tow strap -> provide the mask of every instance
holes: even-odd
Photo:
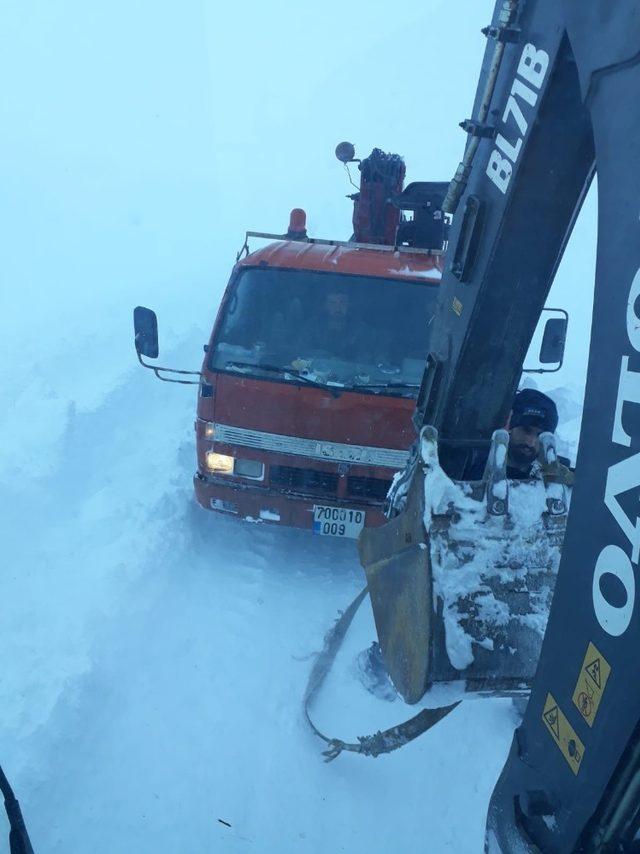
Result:
[[[338,619],[325,637],[323,649],[316,658],[308,680],[304,698],[304,710],[306,718],[313,732],[328,745],[328,749],[322,752],[326,762],[330,762],[339,756],[342,751],[348,751],[374,757],[397,749],[408,743],[432,727],[459,705],[459,701],[447,706],[422,710],[416,715],[400,724],[385,730],[366,736],[358,736],[358,743],[352,743],[336,738],[329,738],[318,729],[311,717],[311,709],[321,689],[358,609],[368,594],[367,586],[356,597]]]

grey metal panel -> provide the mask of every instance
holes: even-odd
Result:
[[[265,432],[216,423],[214,427],[214,441],[235,445],[306,457],[329,462],[343,462],[384,467],[399,470],[404,467],[408,459],[408,452],[392,449],[332,442],[318,439],[311,439]]]
[[[637,0],[592,0],[588,2],[572,0],[563,0],[565,19],[573,50],[577,60],[582,93],[586,99],[599,72],[623,63],[627,63],[640,56],[640,5]]]

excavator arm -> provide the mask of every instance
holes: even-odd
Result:
[[[490,804],[486,843],[487,852],[640,851],[640,618],[635,607],[636,576],[640,557],[640,5],[637,0],[499,0],[487,31],[488,43],[471,120],[463,124],[469,136],[463,160],[443,204],[454,215],[430,353],[414,418],[421,439],[412,465],[392,489],[388,524],[363,534],[359,543],[383,655],[395,684],[408,702],[416,702],[434,683],[452,678],[446,668],[468,682],[477,676],[488,693],[509,693],[501,681],[490,676],[513,675],[510,663],[523,652],[522,616],[541,592],[535,581],[545,572],[556,584],[543,645],[517,663],[524,680],[534,682],[522,724]],[[506,434],[492,432],[506,422],[522,365],[552,281],[595,171],[599,193],[598,261],[583,424],[577,458],[577,474],[558,570],[551,559],[539,562],[531,535],[517,546],[524,561],[503,590],[508,560],[493,575],[487,566],[475,567],[473,550],[495,529],[497,542],[505,547],[519,534],[507,508],[510,487],[498,465]],[[470,635],[475,661],[456,660],[445,630],[456,607],[460,618],[454,628]],[[464,484],[470,452],[494,438],[482,484]],[[467,612],[460,617],[460,602],[447,606],[446,590],[466,576],[476,582],[481,593],[463,596]],[[509,625],[477,629],[488,601],[496,612],[509,612]],[[467,543],[455,532],[470,496],[486,503],[467,513],[472,522]],[[553,497],[536,536],[553,547]]]
[[[453,218],[436,315],[430,326],[430,350],[413,420],[420,438],[418,453],[391,496],[388,524],[362,533],[359,552],[366,572],[380,645],[393,682],[407,702],[416,702],[433,684],[464,679],[469,693],[512,694],[528,688],[533,677],[553,591],[566,519],[567,497],[556,483],[541,497],[534,484],[507,484],[505,467],[493,465],[505,455],[498,445],[505,440],[491,434],[506,423],[525,357],[565,246],[593,176],[595,157],[589,115],[581,96],[578,71],[563,22],[562,8],[553,0],[507,0],[496,5],[471,120],[462,123],[469,136],[464,156],[442,206]],[[526,507],[528,501],[538,500],[539,516],[526,529],[514,520],[515,506]],[[483,454],[490,464],[481,482],[464,483],[473,460]],[[459,483],[448,483],[444,501],[436,498],[444,477]]]
[[[491,27],[473,118],[463,124],[470,136],[465,154],[444,204],[447,212],[455,214],[438,312],[432,327],[431,352],[415,418],[418,429],[427,423],[439,428],[441,464],[452,477],[462,477],[466,455],[458,443],[487,439],[496,427],[505,424],[520,377],[522,365],[565,246],[593,175],[594,154],[588,114],[581,97],[575,60],[562,23],[562,10],[558,2],[498,2]]]
[[[598,256],[589,364],[575,486],[554,598],[532,694],[522,724],[515,733],[512,750],[491,802],[487,835],[487,851],[604,852],[640,850],[640,689],[639,673],[640,623],[635,599],[640,543],[638,504],[640,481],[640,189],[640,5],[632,0],[565,1],[559,5],[567,44],[577,68],[580,97],[588,111],[594,144],[599,196]],[[558,173],[558,193],[569,192]]]

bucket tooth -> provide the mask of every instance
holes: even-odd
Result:
[[[547,506],[549,514],[555,516],[565,515],[568,511],[568,491],[565,484],[551,480],[546,481],[547,499]],[[552,433],[545,432],[540,434],[541,454],[543,460],[547,467],[552,467],[558,463],[556,448],[555,437]]]
[[[508,501],[507,460],[509,433],[505,430],[497,430],[493,433],[492,441],[483,479],[486,483],[486,501],[488,513],[495,516],[505,516],[508,512]]]

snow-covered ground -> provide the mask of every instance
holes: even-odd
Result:
[[[3,488],[2,535],[8,559],[2,576],[2,761],[19,794],[37,852],[76,852],[345,851],[419,850],[477,852],[481,845],[486,804],[509,744],[514,718],[508,701],[464,703],[433,732],[395,754],[375,760],[346,755],[326,766],[320,754],[323,745],[305,727],[301,703],[313,653],[321,648],[324,631],[363,583],[353,545],[216,517],[195,506],[191,497],[192,449],[190,432],[191,400],[134,368],[95,411],[70,416],[55,468],[49,475]],[[350,639],[340,676],[327,684],[316,715],[328,733],[351,739],[410,716],[408,707],[375,699],[357,682],[355,656],[373,637],[370,614],[364,613]],[[176,394],[169,408],[166,394]]]
[[[303,719],[301,702],[312,657],[333,619],[363,584],[354,545],[216,517],[195,507],[192,497],[194,397],[190,390],[159,383],[134,362],[130,311],[137,302],[159,309],[162,362],[195,368],[244,228],[282,229],[291,206],[305,204],[314,235],[348,235],[350,188],[332,153],[336,143],[351,136],[362,155],[374,145],[407,154],[410,179],[450,177],[464,144],[457,123],[470,109],[484,42],[478,32],[491,13],[470,0],[412,0],[393,22],[383,0],[326,1],[322,8],[285,2],[221,5],[209,0],[186,0],[180,5],[7,0],[0,7],[3,38],[0,72],[7,84],[0,104],[3,261],[0,267],[0,518],[0,760],[21,801],[37,854],[287,852],[480,851],[488,799],[505,757],[516,721],[509,701],[465,702],[430,733],[392,755],[374,760],[345,754],[327,766]],[[364,610],[318,709],[318,721],[329,734],[352,738],[409,717],[407,706],[372,698],[356,679],[355,656],[374,637],[370,615]],[[567,443],[574,439],[588,328],[591,257],[585,249],[594,229],[579,225],[554,302],[576,309],[566,368],[541,387],[558,388]],[[0,853],[9,849],[0,815]],[[452,65],[452,44],[463,60]]]

